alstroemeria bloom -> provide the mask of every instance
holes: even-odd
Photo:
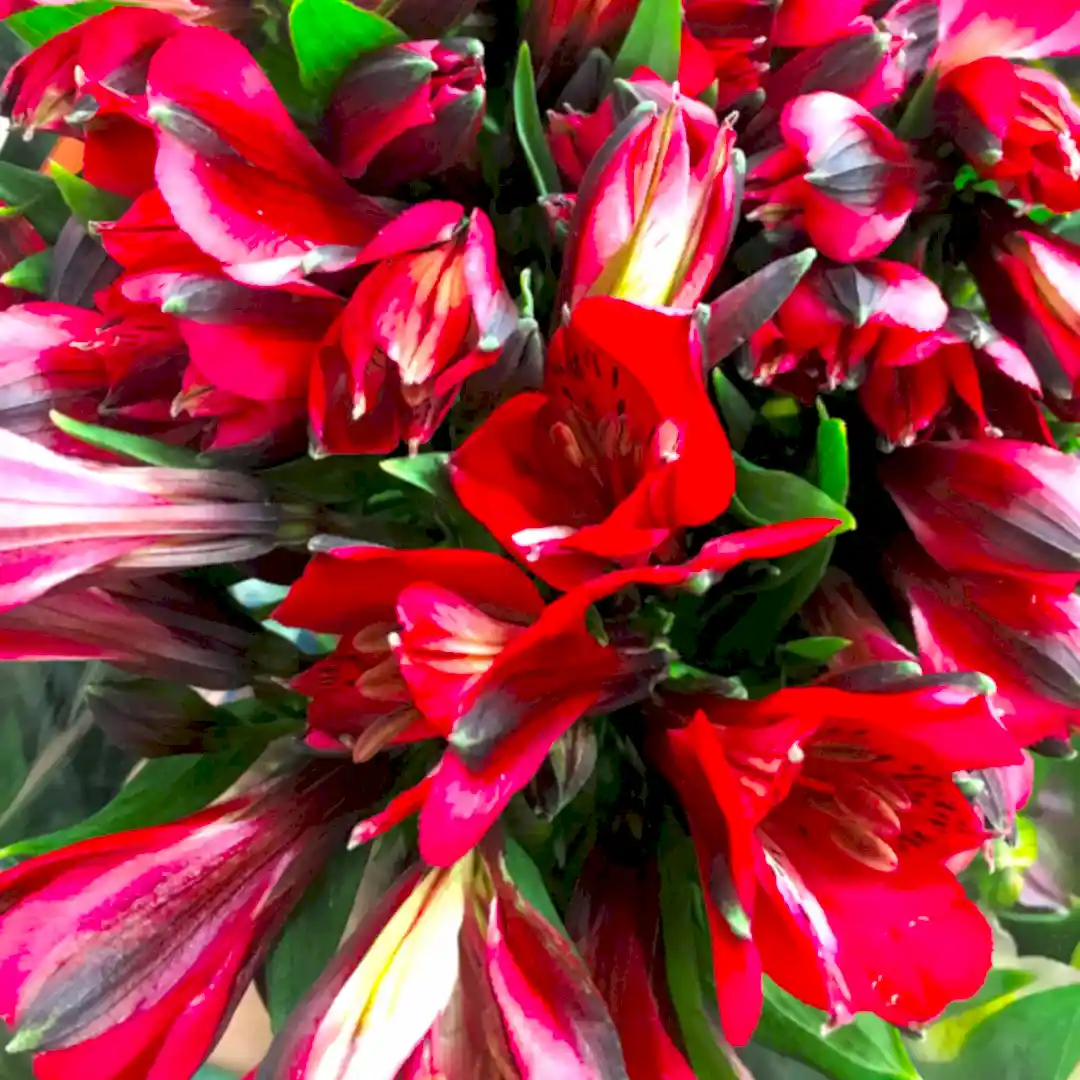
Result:
[[[1020,230],[1011,214],[981,221],[980,244],[967,261],[995,326],[1019,345],[1031,362],[1048,396],[1070,402],[1080,388],[1080,247],[1029,222]]]
[[[767,155],[747,176],[746,199],[757,206],[748,216],[769,226],[792,225],[803,228],[816,248],[827,256],[842,262],[852,262],[878,255],[897,237],[920,198],[919,170],[908,146],[858,103],[840,94],[824,91],[795,98],[784,107],[779,126],[784,146]]]
[[[146,78],[149,61],[157,48],[182,27],[180,20],[162,11],[120,7],[90,18],[49,39],[14,65],[4,81],[0,108],[16,126],[60,131],[85,139],[83,173],[88,182],[123,195],[135,196],[153,182],[154,139],[146,123]]]
[[[198,814],[169,824],[93,838],[30,860],[0,874],[0,1014],[17,1031],[11,1049],[36,1051],[35,1074],[42,1080],[65,1080],[77,1076],[108,1080],[186,1080],[200,1066],[218,1038],[279,928],[348,826],[349,820],[374,793],[364,791],[355,766],[312,762]]]
[[[675,94],[670,104],[661,109],[651,100],[642,101],[628,116],[589,165],[580,184],[561,270],[558,303],[572,308],[588,295],[609,295],[647,305],[692,308],[703,295],[719,269],[731,239],[737,216],[742,167],[734,148],[735,134],[730,122],[718,124],[709,112]]]
[[[588,630],[589,607],[628,586],[679,587],[698,580],[705,587],[738,563],[797,551],[825,537],[837,523],[828,519],[808,519],[729,535],[710,542],[688,564],[613,572],[546,605],[530,579],[510,561],[484,552],[442,549],[399,551],[369,547],[347,548],[315,557],[275,614],[278,622],[342,636],[335,654],[300,677],[296,687],[313,696],[311,724],[346,736],[357,757],[367,757],[393,739],[444,738],[448,744],[439,763],[428,776],[354,831],[353,842],[364,843],[419,810],[420,851],[430,865],[449,866],[479,842],[514,795],[530,782],[558,738],[582,717],[646,697],[668,662],[667,647],[629,627],[601,642]]]
[[[854,265],[830,265],[818,259],[797,285],[774,317],[750,338],[751,367],[748,373],[757,383],[776,384],[799,397],[811,400],[820,389],[833,390],[842,385],[858,385],[866,376],[866,367],[916,364],[938,351],[941,331],[950,311],[937,285],[914,268],[890,261],[874,260]]]
[[[659,872],[655,866],[633,869],[612,861],[599,849],[579,881],[567,914],[568,927],[600,993],[608,1005],[624,1051],[628,1080],[695,1080],[695,1075],[678,1046],[674,1014],[669,1001],[663,960],[659,914]]]
[[[959,573],[981,573],[1018,578],[1070,593],[1080,581],[1080,460],[1055,449],[1016,440],[994,439],[929,442],[895,454],[881,465],[880,477],[923,548],[945,569]]]
[[[0,471],[5,481],[0,492],[0,610],[37,598],[60,583],[108,567],[160,569],[211,565],[250,558],[274,549],[287,526],[287,512],[269,501],[260,483],[239,473],[212,470],[89,464],[60,454],[0,429]]]
[[[894,580],[908,601],[921,659],[938,672],[969,670],[982,672],[995,682],[991,701],[1018,744],[1029,747],[1046,738],[1068,738],[1071,730],[1080,727],[1080,598],[1073,593],[1025,579],[987,574],[957,574],[945,571],[914,548],[903,547],[893,555]]]
[[[864,1010],[899,1025],[930,1021],[949,1003],[969,997],[981,986],[990,964],[992,932],[945,863],[953,856],[977,848],[986,835],[979,816],[952,781],[954,772],[1019,763],[1022,754],[982,696],[960,685],[933,686],[865,694],[821,686],[782,690],[756,702],[695,695],[666,699],[670,726],[653,732],[649,750],[682,801],[696,849],[711,934],[721,1021],[730,1040],[740,1045],[750,1037],[761,1009],[763,971],[800,1000],[829,1011],[835,1023]]]
[[[869,0],[784,0],[777,17],[773,38],[774,44],[784,47],[802,47],[826,42],[839,35],[869,4]]]
[[[635,0],[538,0],[529,7],[526,25],[526,35],[542,77],[550,69],[573,72],[589,49],[602,47],[629,27],[636,9]]]
[[[724,111],[757,90],[766,71],[777,6],[770,0],[684,0],[685,22],[680,60],[679,83],[687,93],[695,93],[689,69],[703,68],[707,73],[702,89],[715,82],[717,91],[716,110]]]
[[[605,296],[583,301],[551,341],[541,391],[514,395],[452,454],[450,478],[461,503],[507,548],[550,584],[566,589],[621,565],[640,565],[652,559],[676,560],[682,555],[681,534],[687,526],[707,524],[725,511],[734,488],[734,466],[726,438],[703,384],[700,341],[691,315],[656,311]]]
[[[526,901],[500,865],[478,855],[468,855],[450,868],[408,871],[373,912],[364,919],[274,1043],[254,1080],[319,1080],[361,1072],[366,1080],[417,1080],[435,1076],[449,1080],[537,1080],[551,1076],[588,1080],[625,1080],[627,1075],[618,1038],[603,1002],[569,943]],[[402,988],[408,987],[408,1005],[403,1009]]]
[[[457,203],[433,201],[413,206],[384,229],[361,254],[363,264],[374,264],[324,341],[312,378],[310,403],[313,440],[319,449],[332,453],[388,453],[404,441],[414,448],[428,441],[439,426],[468,376],[495,363],[504,343],[517,326],[517,311],[498,270],[492,226],[481,210],[468,213]]]
[[[1004,192],[1027,203],[1040,203],[1057,212],[1068,212],[1080,208],[1080,112],[1067,86],[1046,70],[1022,67],[999,57],[989,57],[951,70],[938,84],[939,106],[953,137],[982,176],[997,181]]]
[[[349,178],[363,177],[365,191],[391,191],[398,184],[435,175],[471,157],[481,125],[486,100],[482,43],[470,37],[440,41],[411,41],[363,54],[343,76],[327,108],[330,157]]]
[[[255,671],[253,656],[267,641],[256,622],[235,604],[182,577],[137,575],[82,587],[76,582],[58,587],[30,601],[0,612],[0,661],[103,660],[136,674],[212,690],[237,689],[251,684]]]
[[[177,224],[203,252],[219,261],[233,279],[257,286],[281,285],[310,273],[353,265],[358,252],[392,215],[379,201],[358,194],[301,134],[258,64],[241,44],[222,30],[187,27],[175,34],[152,56],[148,76],[149,116],[157,135],[156,183]]]

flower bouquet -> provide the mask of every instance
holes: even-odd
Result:
[[[1080,113],[1067,84],[1080,16],[1067,0],[139,0],[125,4],[3,0],[11,60],[0,103],[10,130],[0,169],[0,644],[10,687],[35,687],[0,729],[12,776],[0,815],[0,1009],[14,1062],[43,1080],[191,1080],[253,987],[275,1030],[252,1080],[969,1080],[1066,1080],[1080,1064],[1076,828],[1080,773],[1069,744],[1080,710]],[[80,746],[106,745],[114,770],[72,815],[40,813],[45,780]],[[58,709],[68,715],[39,757],[30,752]]]

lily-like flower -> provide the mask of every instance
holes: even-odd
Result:
[[[580,183],[564,257],[559,289],[559,304],[572,308],[588,295],[608,295],[646,305],[692,308],[703,295],[719,269],[730,242],[737,216],[741,178],[741,157],[734,151],[735,133],[729,121],[718,125],[711,113],[673,93],[671,103],[662,107],[647,98],[630,113],[589,165]]]
[[[1010,439],[931,441],[893,455],[881,465],[880,477],[921,545],[944,569],[958,573],[977,573],[1014,578],[1054,587],[1065,595],[1080,583],[1080,461],[1053,448]]]
[[[450,478],[460,502],[508,549],[545,580],[560,588],[571,588],[620,565],[641,565],[651,560],[678,561],[682,554],[681,534],[687,526],[707,524],[725,511],[734,489],[734,467],[728,443],[703,385],[700,343],[692,316],[651,310],[606,296],[583,300],[551,341],[541,391],[516,395],[501,406],[451,457]]]
[[[715,81],[717,93],[716,109],[723,112],[758,91],[767,70],[777,6],[772,0],[684,0],[685,23],[680,61],[679,83],[688,95],[698,92],[690,69],[702,68],[705,76],[700,80],[702,91]]]
[[[35,1073],[46,1080],[92,1075],[103,1080],[187,1080],[210,1052],[279,928],[371,792],[366,793],[354,766],[312,762],[193,816],[165,825],[98,837],[34,858],[0,874],[0,1015],[17,1030],[11,1049],[35,1051]]]
[[[823,43],[841,35],[845,28],[869,6],[869,0],[784,0],[778,13],[773,38],[774,44],[783,47],[803,47]]]
[[[160,569],[211,565],[245,559],[270,551],[293,530],[301,541],[307,529],[299,522],[289,525],[287,511],[271,503],[261,485],[247,476],[223,471],[92,464],[55,452],[0,429],[0,461],[5,482],[0,498],[0,611],[42,596],[60,583],[107,568]]]
[[[980,242],[968,261],[995,327],[1015,341],[1029,359],[1051,401],[1070,402],[1080,389],[1080,296],[1076,284],[1080,270],[1080,246],[1026,221],[1020,230],[1011,214],[981,219]]]
[[[630,586],[685,587],[694,582],[705,587],[737,563],[796,551],[826,536],[838,523],[828,519],[808,519],[729,535],[707,543],[698,555],[682,566],[648,567],[611,573],[546,605],[530,579],[511,562],[483,552],[438,549],[405,551],[360,547],[316,556],[274,615],[283,624],[343,635],[335,655],[302,676],[297,688],[315,696],[311,722],[341,732],[351,724],[348,737],[357,757],[367,757],[392,740],[441,736],[448,744],[438,764],[427,777],[354,830],[353,843],[364,843],[419,811],[420,851],[426,863],[449,867],[480,841],[513,796],[531,781],[558,738],[583,716],[646,698],[669,660],[667,648],[631,626],[613,628],[600,640],[589,630],[588,611],[596,602]]]
[[[330,101],[327,114],[331,158],[348,178],[361,178],[368,191],[391,191],[398,184],[434,175],[471,159],[482,120],[486,101],[482,44],[472,37],[439,41],[410,41],[365,54],[345,74]]]
[[[990,964],[991,929],[945,863],[953,856],[979,847],[986,835],[980,816],[952,781],[954,772],[1020,763],[1022,754],[981,694],[950,683],[870,694],[820,686],[781,690],[755,702],[696,695],[668,703],[669,727],[654,730],[649,751],[682,800],[696,848],[711,936],[721,1021],[730,1040],[741,1045],[751,1035],[760,1011],[762,972],[801,1000],[828,1011],[835,1024],[862,1010],[901,1025],[929,1021],[951,1002],[969,997],[981,986]],[[948,950],[949,965],[940,964],[941,950]]]
[[[153,55],[148,72],[148,114],[157,135],[156,183],[177,224],[203,252],[220,262],[233,279],[257,286],[281,285],[311,273],[351,267],[360,250],[393,215],[375,199],[358,194],[329,162],[320,156],[298,129],[262,70],[243,46],[225,32],[207,27],[184,27]]]
[[[428,441],[444,418],[468,376],[497,362],[502,346],[517,327],[517,311],[499,273],[491,224],[481,210],[468,213],[457,203],[434,201],[413,206],[382,231],[360,256],[363,264],[374,264],[323,343],[312,379],[310,403],[313,439],[318,450],[333,453],[388,453],[404,441],[414,448]]]
[[[360,1067],[368,1080],[415,1080],[436,1076],[454,1080],[537,1080],[552,1075],[583,1080],[625,1080],[627,1073],[617,1035],[601,998],[571,946],[522,896],[499,861],[471,854],[447,869],[409,870],[346,943],[332,965],[300,1005],[255,1074],[255,1080],[311,1080],[346,1075]],[[402,1009],[402,988],[408,986],[409,1008]]]
[[[796,226],[805,230],[814,246],[824,255],[845,263],[868,259],[882,252],[897,236],[920,199],[919,169],[908,146],[859,104],[841,94],[825,91],[799,96],[783,107],[779,129],[784,145],[763,158],[747,175],[746,198],[756,206],[748,216],[770,227]]]
[[[636,10],[635,0],[540,0],[530,5],[526,25],[526,36],[543,78],[549,70],[573,73],[588,50],[605,46],[628,28]]]

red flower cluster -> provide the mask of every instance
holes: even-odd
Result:
[[[151,760],[111,809],[68,834],[15,845],[0,879],[0,1012],[43,1080],[191,1080],[283,934],[310,932],[312,909],[327,921],[326,969],[284,995],[295,1005],[255,1080],[687,1080],[756,1036],[768,980],[834,1025],[923,1025],[980,989],[991,963],[991,928],[958,873],[1014,831],[1032,785],[1032,752],[1065,749],[1080,715],[1080,464],[1070,451],[1080,379],[1080,253],[1053,215],[1080,210],[1080,113],[1063,82],[1032,60],[1080,49],[1080,18],[1065,2],[802,0],[532,0],[525,12],[457,0],[390,3],[296,0],[288,17],[232,0],[143,0],[42,30],[48,4],[0,3],[43,40],[8,72],[0,106],[12,125],[80,144],[78,173],[17,174],[35,198],[3,209],[0,336],[0,659],[108,662],[128,672],[95,687],[92,714],[119,745]],[[225,778],[175,805],[154,800],[154,765],[179,750]],[[342,852],[373,844],[362,884],[328,902]],[[62,230],[41,206],[76,211]]]

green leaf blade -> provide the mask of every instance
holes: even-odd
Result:
[[[683,13],[681,0],[641,0],[632,24],[612,67],[612,78],[628,78],[640,67],[647,67],[666,82],[674,82],[678,79]]]
[[[187,448],[169,445],[145,436],[139,436],[76,420],[56,411],[52,411],[49,416],[55,426],[68,435],[97,448],[106,450],[151,465],[175,468],[198,468],[198,455]]]
[[[513,86],[513,110],[515,129],[540,196],[558,193],[561,189],[558,171],[546,138],[537,100],[530,48],[527,42],[522,42],[518,53]]]

